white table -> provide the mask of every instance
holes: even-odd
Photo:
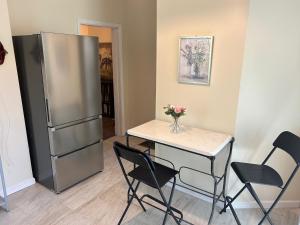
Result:
[[[141,138],[152,141],[159,144],[167,146],[199,156],[204,157],[210,160],[210,173],[208,173],[184,166],[179,169],[179,178],[184,185],[189,185],[181,180],[180,175],[180,170],[183,168],[192,170],[212,177],[214,182],[213,192],[208,192],[200,188],[190,185],[193,188],[188,190],[196,191],[194,189],[198,190],[197,193],[205,195],[213,199],[213,203],[209,221],[209,225],[211,222],[213,217],[216,204],[219,201],[225,202],[221,198],[225,199],[227,171],[231,156],[234,139],[231,135],[197,128],[188,127],[184,126],[179,133],[172,133],[170,127],[171,123],[158,120],[154,120],[128,130],[127,133],[127,144],[129,147],[129,137],[132,136]],[[223,175],[219,176],[215,175],[214,165],[216,156],[222,151],[225,150],[227,145],[230,145],[228,157],[226,161],[225,167]],[[217,187],[223,179],[224,181],[221,193],[217,196]],[[186,186],[178,185],[186,189]]]

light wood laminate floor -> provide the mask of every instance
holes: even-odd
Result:
[[[114,137],[104,141],[105,168],[104,172],[98,174],[86,180],[58,195],[37,184],[9,196],[10,213],[0,209],[0,225],[102,225],[112,225],[117,223],[126,205],[126,197],[127,187],[118,164],[112,148],[112,144],[114,140],[124,141],[124,137]],[[208,218],[211,205],[204,201],[175,190],[173,205],[183,211],[185,219],[197,225],[206,224]],[[157,225],[162,223],[163,218],[163,214],[158,210],[148,207],[145,214],[135,202],[130,208],[124,223],[128,225]],[[298,220],[296,210],[280,209],[275,209],[272,215],[273,220],[275,224],[290,225],[298,225]],[[262,213],[257,209],[244,209],[242,210],[237,210],[243,224],[253,225],[258,223]],[[229,210],[227,213],[220,215],[216,211],[213,224],[224,225],[236,224]],[[142,186],[142,192],[146,192],[156,193],[152,189]],[[138,139],[133,140],[136,145],[142,141]],[[176,224],[169,217],[168,224]],[[168,192],[170,188],[166,187],[163,191]]]

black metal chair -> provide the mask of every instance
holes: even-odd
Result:
[[[226,204],[220,213],[225,212],[227,207],[230,207],[237,224],[241,224],[233,207],[232,204],[237,197],[247,188],[250,193],[256,201],[261,209],[264,215],[260,222],[258,224],[262,224],[264,220],[268,220],[270,224],[274,224],[273,223],[269,216],[271,212],[282,196],[286,190],[296,173],[300,166],[300,138],[292,133],[287,131],[281,133],[273,143],[273,148],[261,165],[245,163],[237,162],[232,162],[231,166],[236,174],[240,180],[244,185],[242,189],[232,198],[228,196],[226,198]],[[277,148],[281,149],[290,155],[292,159],[296,162],[295,168],[285,183],[285,185],[280,175],[271,167],[266,165],[267,162],[271,156]],[[281,189],[279,194],[271,206],[267,211],[262,204],[252,186],[251,183],[257,184],[268,185],[277,187]]]
[[[134,197],[145,212],[146,210],[142,202],[155,207],[154,205],[148,203],[143,200],[146,197],[166,207],[165,216],[163,222],[164,225],[167,220],[167,216],[171,215],[177,224],[179,225],[183,218],[182,213],[177,209],[171,206],[171,202],[173,197],[174,189],[176,182],[176,174],[179,174],[176,170],[155,162],[145,153],[124,145],[118,142],[114,142],[114,150],[121,168],[124,176],[131,192],[129,196],[128,203],[118,223],[120,225],[126,214],[131,204]],[[158,190],[162,201],[148,194],[144,194],[140,199],[137,195],[137,191],[139,186],[141,182],[149,186]],[[171,191],[170,196],[168,202],[161,189],[169,180],[173,179]],[[127,173],[123,164],[122,159],[124,159],[134,164],[134,169]],[[179,213],[180,217],[176,217],[173,212]],[[138,181],[135,187],[133,187],[135,179]],[[133,182],[130,182],[129,177],[133,178]],[[162,209],[158,208],[159,209],[163,211]]]

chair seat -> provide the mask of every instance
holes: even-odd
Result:
[[[268,185],[276,186],[281,187],[283,184],[282,178],[280,176],[274,169],[266,165],[261,165],[245,163],[237,162],[233,162],[231,165],[233,169],[241,181],[241,182],[246,183],[254,183]]]
[[[178,171],[175,170],[168,167],[155,162],[153,162],[155,167],[155,175],[157,179],[159,187],[161,187],[163,186],[177,174],[178,174]],[[140,166],[138,166],[138,167],[128,173],[129,176],[146,184],[150,186],[155,188],[157,187],[154,181],[149,173],[144,167]]]

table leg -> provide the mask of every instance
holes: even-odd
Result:
[[[210,173],[211,174],[200,171],[199,172],[203,173],[212,177],[213,179],[214,184],[214,188],[213,193],[209,192],[210,196],[206,195],[206,196],[211,197],[212,197],[213,200],[212,207],[208,223],[210,225],[212,222],[213,217],[216,206],[216,204],[219,200],[220,196],[223,196],[224,200],[224,205],[226,205],[226,189],[227,173],[232,153],[234,138],[230,141],[230,150],[226,163],[223,176],[219,177],[216,175],[214,170],[215,156],[211,156],[201,155],[210,160],[211,164],[211,169]],[[217,189],[218,185],[223,178],[223,184],[222,191],[218,197],[217,195]],[[129,145],[129,136],[132,136],[127,133],[126,134],[126,143],[128,147]],[[195,187],[191,185],[188,185],[192,187],[200,190],[206,192],[206,191]],[[165,145],[167,144],[158,143],[169,147],[173,147],[175,146]],[[128,192],[128,199],[130,195],[130,189]],[[177,149],[182,150],[184,149],[174,147]],[[187,188],[192,191],[194,190]],[[204,193],[200,193],[200,194],[204,194],[205,195]],[[187,187],[181,186],[185,188]],[[181,182],[185,183],[182,181],[181,181]],[[200,155],[202,154],[197,154]],[[134,167],[135,169],[135,164]]]
[[[224,212],[226,212],[226,207],[225,209],[226,203],[226,186],[227,178],[227,174],[229,163],[231,159],[233,146],[234,140],[234,139],[233,137],[230,143],[230,148],[229,153],[225,167],[224,174],[223,188],[222,190],[224,201],[224,210],[225,208]]]
[[[9,211],[8,204],[8,199],[7,195],[5,182],[4,178],[4,174],[1,160],[1,156],[0,159],[0,176],[2,185],[3,193],[3,201],[4,201],[3,205],[2,205],[4,209],[8,212]],[[0,195],[0,199],[1,201],[1,197]],[[1,207],[1,203],[0,205]]]
[[[127,131],[125,135],[126,137],[126,144],[128,148],[129,146],[129,134],[128,136]]]
[[[210,216],[208,224],[210,225],[212,221],[215,209],[217,199],[215,198],[217,198],[216,194],[217,190],[217,186],[218,182],[217,181],[217,177],[215,175],[214,171],[214,167],[215,157],[211,157],[210,159],[211,163],[211,175],[214,181],[214,185],[213,198],[213,202]]]
[[[127,193],[127,202],[129,202],[131,194],[130,195],[131,190],[129,186]],[[125,135],[126,137],[126,146],[129,147],[129,134],[128,136],[127,131]],[[135,180],[132,180],[131,185],[133,185]]]

